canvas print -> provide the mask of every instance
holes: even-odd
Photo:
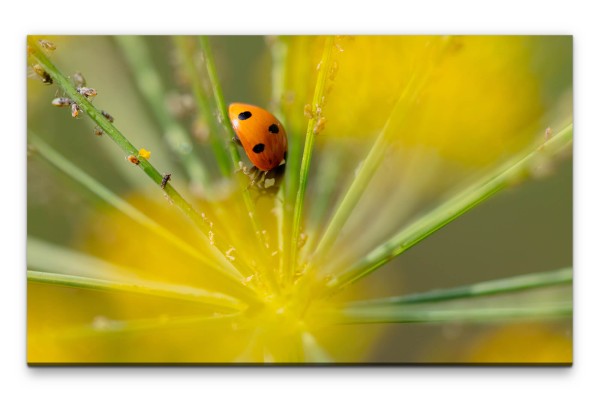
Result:
[[[31,36],[27,37],[27,360],[30,365],[107,364],[277,365],[396,364],[572,364],[572,244],[573,38],[569,36],[348,36]]]

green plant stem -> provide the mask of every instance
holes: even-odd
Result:
[[[209,136],[212,149],[221,173],[227,177],[231,176],[233,170],[232,163],[229,158],[223,142],[219,134],[220,131],[219,126],[215,119],[211,117],[211,111],[209,98],[203,87],[201,76],[194,61],[196,53],[195,48],[189,37],[176,36],[174,40],[180,55],[184,63],[187,75],[190,80],[198,109],[199,114],[205,116],[209,126],[210,134]]]
[[[228,149],[234,166],[238,168],[241,159],[238,152],[237,146],[233,141],[235,134],[228,113],[227,106],[224,99],[215,64],[211,48],[207,36],[200,36],[198,40],[203,53],[209,78],[213,92],[219,115],[218,118],[225,129],[230,139],[228,141]],[[262,238],[262,227],[257,219],[255,205],[248,191],[238,179],[237,181],[240,185],[242,196],[251,225],[254,232],[259,251],[262,255],[264,261],[268,260],[265,244]],[[272,268],[266,267],[263,272],[269,283],[271,289],[277,292],[279,287],[276,283],[276,279]]]
[[[34,134],[29,133],[29,140],[39,155],[51,164],[89,190],[100,198],[138,223],[163,238],[203,264],[211,268],[228,279],[233,284],[244,290],[249,290],[240,283],[245,279],[219,252],[210,247],[211,257],[200,252],[164,227],[118,196],[65,158]]]
[[[328,35],[325,42],[312,103],[312,116],[309,120],[306,134],[303,154],[301,162],[298,188],[294,205],[291,239],[290,260],[286,277],[289,281],[293,280],[296,265],[303,211],[304,202],[311,162],[315,137],[315,127],[318,120],[321,116],[319,111],[322,106],[322,100],[330,71],[332,55],[334,44],[334,37]]]
[[[354,309],[345,311],[338,317],[341,324],[359,324],[372,323],[376,324],[387,323],[430,323],[453,322],[485,322],[499,320],[530,319],[545,319],[571,317],[573,308],[571,302],[562,302],[547,305],[531,307],[481,308],[464,308],[449,310],[436,310],[432,309],[415,311],[405,308],[383,308],[378,310],[372,309]]]
[[[394,258],[444,226],[501,190],[523,178],[541,157],[549,157],[558,153],[571,146],[573,125],[570,124],[542,145],[527,153],[523,154],[489,174],[475,184],[422,217],[373,250],[363,258],[341,273],[332,277],[326,284],[331,289],[339,289],[370,273]]]
[[[245,309],[246,305],[239,300],[230,296],[220,293],[184,286],[167,285],[162,283],[144,282],[127,283],[80,276],[51,273],[32,270],[28,270],[27,275],[28,282],[63,286],[93,290],[128,293],[186,301],[197,303],[211,307],[215,307],[220,309],[240,311]]]
[[[282,98],[284,91],[286,76],[286,63],[288,51],[288,45],[285,38],[278,37],[274,37],[269,39],[269,47],[271,58],[271,99],[270,101],[273,112],[279,119],[284,126],[288,125],[282,110]],[[279,262],[277,276],[280,287],[281,285],[286,253],[285,244],[286,221],[285,214],[285,185],[286,179],[280,187],[275,200],[275,214],[277,221],[277,225]],[[287,177],[290,177],[289,167],[286,160]],[[291,138],[288,132],[288,141]]]
[[[45,55],[34,41],[29,39],[30,55],[37,60],[60,88],[65,92],[67,97],[76,102],[80,109],[92,119],[103,131],[112,140],[123,150],[125,154],[137,157],[139,161],[138,167],[157,185],[161,186],[163,175],[146,159],[139,156],[139,150],[127,140],[123,134],[101,114],[99,110],[86,98],[78,93],[76,89],[64,75],[54,65]],[[212,227],[174,188],[171,183],[167,183],[163,190],[168,195],[170,199],[196,226],[203,234],[210,247],[214,245],[224,256],[232,246],[223,241],[212,231]],[[250,269],[236,262],[235,267],[243,274]]]
[[[144,38],[139,36],[116,36],[115,39],[121,50],[130,68],[132,76],[140,92],[144,97],[151,109],[153,114],[158,121],[164,133],[165,139],[170,148],[180,159],[187,172],[192,183],[200,185],[205,190],[211,189],[209,183],[210,179],[208,171],[204,164],[195,151],[194,144],[185,128],[174,117],[170,115],[165,106],[166,93],[160,76],[150,56],[150,51]]]
[[[151,332],[155,333],[159,330],[171,330],[175,328],[190,328],[194,327],[200,330],[205,329],[214,325],[230,325],[232,321],[239,319],[241,312],[204,316],[193,315],[183,316],[161,316],[157,318],[138,319],[128,320],[108,320],[100,322],[96,322],[89,325],[83,325],[59,331],[53,335],[62,338],[78,338],[90,336],[105,336],[108,334],[113,334],[118,335],[126,333],[139,332]]]
[[[488,281],[449,289],[441,289],[409,295],[353,302],[342,305],[341,308],[347,310],[352,310],[364,308],[374,308],[391,307],[402,305],[425,303],[441,302],[460,299],[465,299],[489,296],[528,290],[559,285],[572,284],[573,272],[571,267],[553,271],[516,276],[508,278]]]
[[[216,103],[218,112],[219,113],[218,118],[219,121],[225,129],[229,138],[226,139],[230,155],[234,168],[238,168],[241,159],[236,145],[233,141],[235,134],[228,116],[227,106],[224,99],[217,72],[211,48],[207,37],[201,35],[198,40],[203,53],[207,71]]]
[[[307,231],[314,234],[307,239],[305,247],[307,254],[312,254],[316,243],[319,238],[318,234],[321,228],[322,223],[327,217],[327,212],[333,208],[332,201],[336,188],[333,183],[339,182],[341,173],[344,173],[342,159],[344,151],[334,146],[326,148],[325,152],[328,156],[323,160],[320,161],[321,165],[319,167],[315,187],[318,191],[311,206],[311,214],[309,218],[310,227]]]
[[[391,127],[396,127],[407,117],[426,83],[431,73],[431,69],[419,75],[419,80],[414,74],[398,98],[392,112],[359,169],[357,174],[335,211],[325,231],[314,252],[315,259],[320,260],[327,255],[349,217],[360,200],[372,178],[378,169],[388,149],[390,136],[396,131]]]
[[[142,283],[135,272],[140,269],[120,265],[80,252],[33,237],[27,237],[27,263],[28,269],[49,273],[71,276],[78,276],[115,282],[132,283]],[[256,295],[249,289],[239,284],[233,286],[228,286],[229,296],[240,300],[249,305],[257,303]],[[168,283],[161,287],[165,289],[171,288]],[[172,286],[175,290],[180,287]]]

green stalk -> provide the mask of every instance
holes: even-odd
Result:
[[[312,116],[309,120],[306,133],[304,149],[300,168],[299,183],[295,201],[292,225],[290,259],[286,279],[290,281],[293,279],[297,257],[299,240],[305,195],[316,133],[314,132],[317,121],[321,116],[318,110],[322,105],[322,100],[330,71],[331,61],[334,44],[334,36],[328,36],[325,41],[322,57],[320,63],[320,69],[317,78],[312,104]]]
[[[317,174],[315,188],[318,188],[318,192],[314,197],[314,201],[311,207],[311,214],[309,217],[309,223],[311,227],[308,231],[314,234],[307,239],[307,243],[304,246],[307,254],[312,254],[316,243],[319,237],[318,233],[321,228],[321,222],[325,220],[327,216],[327,212],[333,208],[332,201],[336,189],[334,183],[339,182],[343,164],[341,160],[344,151],[334,146],[326,148],[325,153],[329,156],[319,162],[321,163]]]
[[[356,324],[409,323],[478,322],[486,322],[498,320],[531,319],[546,319],[572,317],[572,302],[561,302],[547,305],[531,307],[479,308],[462,308],[450,310],[438,310],[432,309],[415,311],[405,307],[400,308],[364,309],[354,309],[345,311],[338,317],[341,324]]]
[[[516,158],[487,175],[472,186],[422,217],[373,250],[363,258],[338,275],[334,276],[327,282],[327,286],[330,290],[339,289],[372,272],[466,212],[506,187],[526,176],[539,157],[549,157],[558,153],[571,146],[572,140],[573,127],[572,123],[542,145]]]
[[[220,274],[228,278],[230,282],[247,291],[246,287],[241,284],[244,278],[220,253],[210,248],[212,252],[211,258],[199,252],[186,242],[124,200],[62,156],[43,141],[36,134],[29,133],[29,140],[39,155],[51,164],[89,190],[100,198],[138,223],[163,238],[203,264],[211,268]]]
[[[205,190],[210,188],[208,171],[194,149],[194,144],[185,128],[166,110],[165,105],[166,93],[160,76],[150,56],[150,51],[144,38],[139,36],[116,36],[115,39],[128,63],[134,80],[140,92],[144,97],[163,130],[166,142],[170,148],[181,160],[192,182],[199,185]]]
[[[82,325],[57,332],[54,336],[64,338],[78,338],[86,336],[91,336],[113,334],[117,335],[135,332],[155,332],[159,330],[170,330],[176,328],[186,328],[195,327],[198,329],[205,329],[211,325],[230,325],[232,321],[239,319],[240,312],[206,316],[198,316],[197,314],[184,316],[161,316],[156,318],[152,318],[125,320],[108,320],[87,325]]]
[[[427,71],[421,75],[417,83],[414,73],[396,102],[389,117],[359,169],[357,174],[335,211],[321,239],[318,244],[314,253],[316,259],[322,259],[327,255],[349,217],[360,200],[372,178],[377,171],[388,149],[389,137],[396,132],[390,128],[395,127],[407,117],[426,83],[431,71]]]
[[[450,301],[451,300],[466,299],[496,295],[559,285],[572,284],[573,274],[572,268],[569,267],[549,272],[535,273],[502,279],[494,280],[448,289],[443,289],[402,296],[393,297],[363,301],[352,302],[341,306],[342,309],[351,310],[391,307],[402,305]]]
[[[127,283],[80,276],[51,273],[32,270],[28,270],[27,275],[28,282],[64,286],[83,289],[145,295],[148,296],[187,301],[201,304],[206,306],[229,310],[240,311],[245,309],[245,304],[239,300],[230,296],[224,294],[186,286],[167,285],[163,283],[143,282]]]
[[[211,118],[211,111],[209,98],[204,89],[200,74],[197,70],[194,60],[195,53],[195,48],[188,42],[187,37],[178,36],[173,39],[183,60],[187,74],[191,82],[199,114],[207,117],[206,119],[209,126],[210,134],[210,141],[213,152],[219,166],[221,173],[227,177],[231,176],[233,169],[223,142],[219,134],[220,130],[215,118]]]
[[[137,157],[139,161],[138,167],[157,185],[161,186],[163,176],[146,158],[139,157],[139,151],[114,125],[110,123],[92,103],[85,97],[79,94],[76,89],[64,75],[53,64],[33,40],[28,40],[31,56],[37,60],[60,88],[65,92],[66,96],[76,102],[80,109],[92,119],[103,131],[109,137],[123,150],[125,154]],[[163,190],[171,200],[196,226],[204,235],[207,242],[215,246],[224,256],[232,246],[221,240],[212,231],[210,224],[175,190],[171,184],[167,183]],[[236,267],[242,271],[248,271],[248,266],[241,266],[237,263]]]
[[[219,114],[218,120],[221,122],[229,137],[227,140],[229,153],[235,169],[237,168],[241,159],[240,158],[237,147],[233,140],[235,133],[229,119],[227,106],[224,99],[217,72],[211,47],[206,36],[200,36],[198,40],[204,56],[207,71],[213,92]]]
[[[237,146],[233,141],[235,134],[228,113],[228,109],[224,99],[215,64],[211,48],[207,36],[199,36],[198,40],[204,56],[207,71],[213,92],[219,115],[218,119],[224,127],[229,137],[228,148],[233,164],[237,169],[241,161],[238,151]],[[257,219],[255,205],[248,190],[237,180],[240,185],[242,196],[255,236],[260,251],[264,261],[268,260],[267,254],[264,242],[262,239],[262,228]],[[277,281],[272,268],[267,266],[263,271],[272,290],[278,291]]]
[[[269,46],[271,57],[271,81],[272,85],[271,94],[271,106],[274,114],[278,115],[280,120],[285,127],[287,125],[282,109],[282,99],[286,76],[286,62],[288,51],[288,46],[284,38],[278,37],[274,37],[269,41]],[[285,183],[289,178],[282,183],[275,199],[275,214],[277,221],[277,226],[279,261],[277,279],[281,286],[281,281],[286,252],[285,247],[285,234],[286,230],[285,207]],[[289,167],[286,160],[287,177],[290,177]],[[288,141],[291,138],[288,132]]]
[[[215,116],[211,109],[209,99],[205,94],[202,100],[199,99],[204,110],[205,115],[209,116],[208,121],[211,128],[215,133],[220,132],[218,125],[220,123],[227,133],[227,138],[224,138],[231,162],[230,162],[234,169],[239,169],[240,159],[237,146],[233,141],[235,134],[231,123],[229,119],[227,107],[224,98],[219,80],[212,50],[207,37],[199,36],[198,42],[204,57],[205,66],[208,76],[219,116]],[[254,233],[258,248],[264,262],[268,260],[265,245],[262,239],[262,227],[257,220],[255,205],[251,198],[250,193],[236,177],[236,181],[240,187],[243,201]],[[277,292],[276,280],[271,268],[265,268],[263,272],[271,289]],[[201,82],[198,79],[198,93],[204,93]],[[224,149],[223,154],[216,157],[225,159]],[[256,269],[251,267],[252,273],[257,274]]]
[[[80,252],[67,248],[33,237],[27,237],[27,265],[28,269],[61,275],[86,277],[120,283],[141,283],[135,272],[134,268],[120,265]],[[256,295],[247,288],[239,284],[227,288],[231,291],[230,297],[242,300],[247,304],[256,304]],[[165,284],[162,288],[168,289],[169,284]],[[174,285],[172,289],[178,289]]]

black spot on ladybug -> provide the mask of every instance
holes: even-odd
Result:
[[[279,129],[277,125],[278,124],[271,124],[268,129],[268,131],[272,134],[277,134],[279,133]]]
[[[265,145],[262,143],[260,143],[256,145],[252,148],[253,152],[258,154],[259,153],[263,152],[265,148]]]
[[[249,111],[240,112],[238,116],[239,120],[244,120],[249,119],[252,115],[253,114]]]

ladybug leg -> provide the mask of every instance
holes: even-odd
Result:
[[[239,171],[241,171],[247,176],[250,181],[246,188],[247,191],[250,187],[251,187],[255,186],[256,182],[257,174],[258,176],[259,170],[254,166],[249,169],[245,166],[243,166]]]
[[[235,170],[234,173],[238,173],[241,172],[245,175],[249,175],[249,169],[244,165],[242,161],[240,161],[238,167],[239,168]]]
[[[240,146],[242,146],[242,144],[239,138],[236,133],[236,135],[232,138],[232,139],[234,143],[235,143]]]

